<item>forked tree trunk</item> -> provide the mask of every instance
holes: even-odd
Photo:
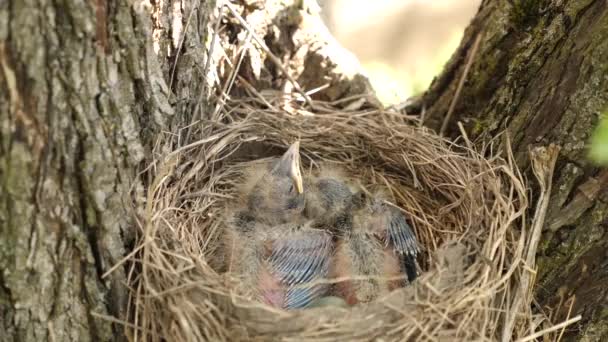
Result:
[[[191,1],[154,2],[151,10],[138,1],[83,1],[11,0],[0,4],[0,340],[47,340],[58,341],[115,340],[123,329],[106,318],[113,316],[124,320],[126,270],[119,266],[103,278],[129,249],[136,224],[133,220],[131,198],[140,199],[143,191],[138,172],[149,159],[155,136],[163,130],[171,130],[171,121],[188,122],[191,115],[201,115],[206,106],[185,107],[183,99],[204,94],[205,45],[212,4],[203,0],[197,9]],[[528,168],[524,155],[529,145],[555,143],[563,146],[550,215],[543,242],[537,292],[540,303],[554,307],[562,302],[557,320],[564,317],[570,296],[576,295],[572,315],[582,312],[584,319],[570,337],[586,336],[591,340],[607,339],[608,279],[606,224],[606,193],[607,173],[592,166],[585,158],[584,145],[608,99],[608,19],[605,0],[485,1],[450,64],[422,98],[427,126],[440,129],[478,34],[483,34],[448,127],[447,134],[457,136],[456,121],[462,121],[468,133],[474,137],[508,128],[522,167]],[[176,67],[173,62],[179,49],[180,53]]]
[[[536,292],[539,303],[553,313],[556,322],[565,319],[573,299],[571,316],[582,314],[582,320],[564,335],[570,339],[585,338],[590,341],[604,341],[608,340],[608,178],[608,171],[594,166],[586,157],[586,146],[602,112],[608,108],[608,3],[604,0],[588,0],[502,1],[486,0],[465,33],[461,46],[445,69],[418,103],[419,108],[426,107],[425,124],[440,132],[467,64],[471,60],[469,71],[445,131],[451,138],[460,135],[457,122],[461,121],[469,137],[492,136],[507,128],[520,168],[529,169],[526,153],[530,146],[554,143],[562,146],[555,176],[551,204],[540,247]],[[474,46],[480,36],[476,53]]]

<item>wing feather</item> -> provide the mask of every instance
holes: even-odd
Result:
[[[285,307],[289,309],[306,307],[312,301],[323,295],[327,289],[327,285],[314,282],[327,277],[332,249],[333,245],[331,235],[321,230],[311,229],[303,229],[282,236],[273,241],[273,249],[269,261],[270,268],[287,288],[286,294]]]

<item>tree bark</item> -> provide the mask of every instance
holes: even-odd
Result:
[[[460,47],[430,88],[410,109],[419,112],[424,108],[424,124],[440,132],[457,92],[459,82],[470,59],[470,67],[447,124],[446,135],[453,137],[460,135],[457,122],[461,122],[470,138],[481,139],[493,136],[506,128],[520,167],[529,173],[529,162],[525,156],[530,146],[554,143],[562,146],[554,181],[554,190],[539,252],[539,267],[537,276],[536,296],[542,307],[558,322],[565,319],[574,299],[570,316],[581,314],[583,318],[576,326],[568,328],[565,336],[570,340],[608,341],[608,257],[608,171],[594,166],[586,156],[586,144],[608,102],[608,3],[602,0],[486,1],[482,3],[476,16],[466,31]],[[476,38],[480,37],[477,52],[474,47]]]
[[[172,105],[167,82],[178,46],[171,38],[172,30],[181,24],[181,12],[190,9],[179,1],[165,1],[166,8],[146,7],[140,1],[52,1],[15,0],[0,2],[0,271],[0,341],[111,341],[123,336],[123,327],[106,317],[124,321],[127,296],[125,267],[119,267],[104,277],[111,267],[123,258],[135,231],[132,197],[141,198],[142,184],[137,175],[138,167],[148,161],[155,134],[167,127],[178,105]],[[178,67],[194,68],[193,61],[205,63],[201,47],[210,11],[205,5],[197,9],[194,22],[189,26],[189,56],[181,59]],[[174,84],[174,94],[182,95],[185,87],[181,81],[193,83],[186,88],[193,93],[202,83],[200,73],[189,73]],[[151,11],[155,15],[164,25],[149,20]],[[165,49],[153,50],[153,29],[156,43]]]

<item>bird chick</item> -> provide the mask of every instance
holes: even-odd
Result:
[[[416,238],[400,211],[378,199],[364,195],[360,190],[350,186],[348,178],[337,169],[325,166],[321,170],[318,175],[306,179],[306,198],[305,217],[314,220],[337,237],[335,252],[331,264],[331,278],[356,278],[360,280],[350,280],[337,283],[334,287],[335,292],[351,305],[360,302],[367,302],[404,284],[403,277],[404,272],[411,283],[417,276],[415,260],[417,249]]]
[[[336,179],[328,178],[323,178],[319,179],[315,179],[310,183],[306,193],[306,203],[304,215],[308,218],[314,220],[320,224],[330,225],[329,229],[337,232],[343,227],[350,214],[352,199],[352,193],[346,184]]]
[[[247,206],[249,211],[258,221],[270,224],[278,224],[289,222],[302,213],[305,203],[303,183],[300,166],[299,142],[297,140],[279,159],[271,163],[267,171],[257,181],[253,186],[247,195]]]
[[[308,219],[314,220],[320,226],[336,234],[344,230],[350,230],[350,221],[352,206],[353,192],[347,178],[338,169],[326,166],[323,166],[318,175],[307,177],[305,181],[306,189],[305,196],[306,202],[304,214]]]
[[[253,292],[254,296],[259,297],[259,291],[263,288],[273,288],[273,284],[268,284],[269,272],[267,265],[264,264],[263,257],[267,229],[255,221],[254,217],[248,212],[243,210],[231,214],[226,221],[226,226],[222,236],[223,251],[225,256],[227,272],[237,276],[246,289]],[[260,286],[261,282],[265,285]]]
[[[229,269],[239,275],[247,287],[254,290],[255,294],[265,303],[279,308],[290,309],[304,307],[326,292],[326,285],[310,284],[327,276],[331,251],[333,246],[331,235],[324,231],[312,228],[312,221],[306,222],[302,215],[305,204],[303,181],[300,169],[299,142],[295,142],[281,158],[269,164],[260,177],[255,178],[252,185],[243,196],[245,200],[244,207],[229,215],[224,239],[225,248],[230,250],[228,256]]]
[[[403,274],[405,273],[409,282],[413,281],[417,275],[415,259],[418,251],[417,241],[410,227],[401,213],[396,209],[376,198],[369,198],[359,193],[354,195],[351,228],[338,241],[335,247],[335,252],[330,271],[330,277],[348,279],[335,284],[335,292],[351,305],[362,302],[368,302],[399,287],[404,286]]]
[[[289,223],[285,225],[274,227],[270,232],[270,238],[266,246],[266,250],[272,275],[285,289],[279,302],[281,308],[290,309],[303,308],[327,293],[328,285],[324,280],[328,275],[330,261],[333,248],[332,236],[326,230],[314,228],[312,220],[302,224],[298,223]]]
[[[240,236],[244,239],[251,239],[255,227],[286,223],[292,217],[300,217],[304,207],[303,182],[300,170],[299,142],[294,142],[282,156],[268,163],[259,163],[248,168],[238,189],[238,201],[232,206],[227,206],[225,218],[226,228],[223,237],[223,248],[219,248],[219,253],[223,254],[224,265],[235,259],[231,254],[234,237]]]
[[[328,286],[323,280],[327,277],[331,255],[333,248],[332,236],[323,230],[313,228],[311,221],[303,223],[287,223],[282,225],[270,226],[257,223],[249,218],[241,216],[240,223],[235,222],[235,229],[229,229],[225,238],[228,244],[232,245],[232,249],[229,269],[238,275],[247,288],[253,291],[255,296],[268,305],[284,309],[294,309],[307,307],[310,303],[326,294]]]

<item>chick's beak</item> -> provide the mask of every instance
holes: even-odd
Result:
[[[299,140],[292,144],[282,157],[281,164],[285,165],[288,169],[289,176],[293,182],[299,194],[303,194],[303,181],[300,168]]]
[[[295,185],[299,195],[303,193],[303,183],[302,178],[298,169],[298,175],[292,177],[293,180]]]

